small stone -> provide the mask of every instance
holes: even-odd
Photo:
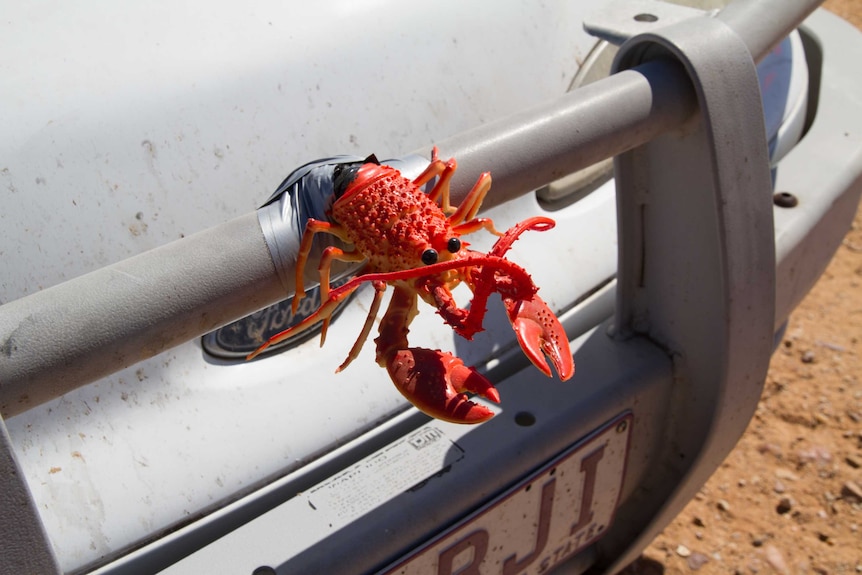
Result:
[[[705,555],[697,552],[690,555],[687,559],[687,563],[690,570],[695,571],[699,570],[704,565],[709,562],[709,558]]]
[[[793,504],[792,500],[788,497],[782,497],[776,507],[776,510],[779,514],[783,515],[791,511]]]
[[[780,479],[792,481],[796,481],[800,478],[795,473],[787,469],[783,468],[778,468],[775,472],[776,477]]]
[[[851,480],[847,480],[842,487],[841,494],[842,498],[846,499],[852,503],[858,503],[862,502],[862,486]]]
[[[816,356],[814,352],[809,349],[802,354],[801,359],[802,363],[809,364],[815,362]]]
[[[842,345],[831,342],[821,341],[817,341],[816,343],[821,346],[832,351],[839,352],[837,353],[845,352],[846,348]]]
[[[719,510],[725,512],[729,512],[730,510],[730,503],[723,499],[719,499],[716,505]]]
[[[832,461],[832,454],[825,446],[819,445],[815,445],[808,449],[798,450],[797,455],[802,462],[811,462],[820,466],[828,464]]]
[[[781,552],[773,545],[768,545],[765,549],[765,559],[775,571],[781,574],[787,574],[789,571],[786,563]]]
[[[705,523],[701,517],[697,516],[695,516],[692,521],[692,523],[696,526],[701,527],[705,527]]]
[[[758,452],[762,454],[770,454],[780,458],[782,455],[782,449],[780,445],[773,443],[761,443],[757,448]]]
[[[685,545],[679,544],[676,549],[676,553],[681,557],[686,558],[690,557],[692,553]]]
[[[862,463],[859,459],[854,456],[846,456],[845,461],[849,466],[855,469],[862,467]]]
[[[780,480],[776,480],[775,484],[773,488],[774,492],[780,494],[784,493],[786,491],[786,487],[785,486]]]

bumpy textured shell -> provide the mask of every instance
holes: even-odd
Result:
[[[420,189],[393,168],[385,168],[382,175],[363,185],[363,189],[352,190],[350,186],[344,195],[332,207],[332,218],[346,228],[349,237],[354,246],[368,258],[369,271],[386,272],[413,269],[424,265],[421,258],[423,252],[431,247],[445,257],[448,238],[457,237],[440,207]]]

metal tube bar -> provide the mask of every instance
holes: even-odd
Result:
[[[459,168],[452,183],[452,197],[459,202],[482,171],[490,170],[495,180],[484,204],[485,208],[500,204],[531,190],[536,189],[566,175],[643,144],[669,129],[680,125],[696,111],[696,99],[684,70],[669,62],[652,62],[577,89],[545,105],[479,127],[437,143],[441,157],[457,157]]]
[[[0,415],[10,416],[156,354],[277,301],[286,296],[254,213],[0,307]],[[663,132],[680,126],[695,111],[695,97],[689,80],[678,65],[665,61],[654,61],[586,86],[537,108],[477,128],[437,143],[443,157],[458,157],[460,168],[453,183],[453,198],[462,197],[482,171],[491,170],[496,181],[485,203],[488,208],[548,183],[560,177],[643,144]],[[814,0],[737,0],[717,16],[739,33],[748,47],[760,58],[819,4]]]
[[[716,18],[729,26],[743,40],[756,63],[762,59],[821,4],[824,0],[736,0],[720,11]]]
[[[252,213],[218,226],[3,305],[0,309],[0,413],[7,418],[76,388],[164,351],[265,306],[286,296],[263,238],[256,214]]]

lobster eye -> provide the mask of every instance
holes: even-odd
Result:
[[[421,259],[424,264],[429,265],[436,263],[438,258],[438,251],[429,248],[424,251],[421,256]]]
[[[447,244],[447,248],[450,253],[457,253],[461,248],[461,243],[460,239],[456,237],[453,237],[448,240]]]

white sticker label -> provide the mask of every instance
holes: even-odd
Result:
[[[414,433],[384,448],[313,488],[306,494],[309,505],[314,509],[327,512],[340,521],[348,522],[383,504],[390,499],[436,474],[465,457],[463,450],[446,436],[438,427],[425,426]]]

